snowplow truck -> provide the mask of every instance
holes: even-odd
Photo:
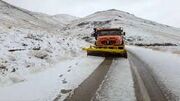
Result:
[[[95,37],[96,40],[94,45],[89,47],[90,48],[84,48],[82,49],[87,51],[87,55],[97,56],[110,57],[122,57],[127,58],[127,52],[125,48],[124,40],[125,32],[124,33],[123,28],[94,28],[94,32],[93,32],[92,36]]]

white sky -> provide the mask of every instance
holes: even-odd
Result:
[[[179,3],[180,5],[180,0],[3,0],[5,1],[22,8],[37,12],[41,12],[46,13],[52,15],[57,14],[61,14],[63,13],[81,17],[86,16],[95,12],[98,11],[110,9],[116,9],[128,12],[134,14],[139,17],[147,19],[161,23],[173,26],[178,27],[180,28],[180,8]]]

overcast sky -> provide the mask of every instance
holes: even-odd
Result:
[[[180,28],[180,8],[179,3],[180,5],[180,0],[3,0],[17,6],[23,8],[33,11],[46,13],[51,15],[58,14],[68,14],[76,16],[83,17],[98,11],[110,9],[116,9],[128,12],[133,14],[139,17],[155,21],[161,23],[173,26],[178,27]]]

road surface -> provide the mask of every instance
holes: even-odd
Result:
[[[146,64],[140,59],[131,53],[128,54],[128,59],[120,58],[106,58],[89,77],[79,85],[79,87],[74,90],[73,93],[68,96],[65,100],[66,101],[137,101],[167,101],[167,99],[159,84],[153,74],[148,65]],[[58,101],[58,99],[55,100]]]
[[[110,67],[112,63],[113,59],[111,58],[105,58],[105,59],[93,73],[80,85],[79,86],[78,88],[74,90],[74,92],[72,96],[68,96],[66,99],[66,101],[90,101],[93,96],[95,95],[96,91],[99,87],[100,84],[104,78]]]
[[[167,101],[166,97],[164,96],[163,92],[160,88],[161,85],[158,85],[156,78],[154,77],[152,72],[147,64],[144,63],[144,62],[134,55],[130,53],[129,55],[129,59],[131,66],[132,73],[133,75],[135,91],[136,97],[138,101]]]

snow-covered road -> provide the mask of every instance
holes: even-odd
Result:
[[[163,93],[162,92],[161,87],[160,89],[161,85],[157,84],[157,80],[156,79],[152,73],[153,72],[149,69],[150,67],[145,63],[133,54],[131,53],[129,53],[129,59],[131,66],[131,68],[134,80],[134,85],[137,101],[167,101],[167,100]]]
[[[123,100],[124,101],[134,101],[136,100],[132,77],[131,72],[130,66],[128,60],[123,58],[106,58],[97,68],[80,86],[79,84],[79,87],[73,91],[72,95],[67,98],[66,100],[69,101],[91,101],[89,100],[96,101],[119,101]],[[106,74],[107,72],[107,76]]]
[[[108,72],[104,81],[101,85],[101,86],[98,90],[96,94],[95,101],[134,101],[136,100],[134,88],[133,81],[132,77],[129,63],[127,59],[121,58],[119,58],[114,59],[110,69]]]
[[[105,59],[101,57],[81,56],[75,58],[71,58],[64,60],[52,67],[40,72],[35,73],[24,76],[24,81],[19,82],[14,84],[0,87],[0,100],[5,101],[20,101],[24,100],[33,101],[50,101],[54,100],[63,101],[69,94],[73,94],[74,89],[79,87],[80,83],[81,84],[95,72],[102,62]],[[179,60],[180,62],[180,56],[166,52],[161,52],[148,49],[131,46],[126,46],[127,50],[132,53],[147,65],[147,67],[151,70],[152,74],[156,81],[159,88],[163,93],[165,97],[169,100],[179,100],[180,95],[179,91],[180,91],[179,81],[180,75],[180,71],[177,69],[180,65]],[[120,59],[114,58],[112,64],[108,72],[103,82],[101,83],[100,87],[98,86],[97,90],[93,99],[103,101],[111,100],[112,101],[117,101],[121,99],[124,101],[135,101],[137,96],[134,86],[133,77],[128,59],[118,58]],[[128,58],[132,59],[131,57]]]
[[[147,65],[143,68],[145,68],[149,71],[152,78],[156,84],[156,86],[159,86],[159,88],[163,94],[163,96],[165,96],[167,100],[172,101],[179,101],[180,99],[180,87],[179,83],[180,73],[179,69],[180,65],[180,58],[178,55],[167,52],[155,51],[150,49],[137,47],[132,46],[128,46],[127,48],[129,52],[133,54],[136,58],[140,60],[142,64],[139,65],[139,67],[144,64]],[[157,93],[155,89],[153,92],[153,89],[157,87],[153,87],[153,88],[149,89],[151,94],[153,94],[149,96],[151,96],[156,93]],[[147,76],[145,72],[143,76]],[[147,82],[145,81],[143,82],[147,84]]]
[[[79,87],[74,90],[71,96],[68,96],[66,99],[66,101],[90,101],[94,96],[101,83],[104,79],[108,71],[112,64],[113,58],[105,58],[105,59],[90,76],[79,85]]]

